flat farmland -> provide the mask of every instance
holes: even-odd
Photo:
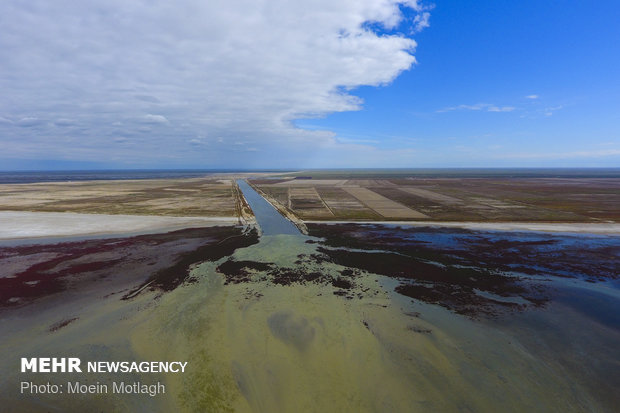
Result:
[[[620,222],[620,178],[457,178],[391,177],[339,179],[322,179],[319,175],[317,179],[306,177],[302,179],[254,179],[249,182],[265,194],[270,200],[302,220],[401,221],[550,222]]]
[[[238,217],[242,212],[246,213],[249,211],[233,178],[221,178],[213,179],[193,178],[189,179],[92,181],[19,184],[0,184],[0,211],[73,212],[77,213],[182,216]]]

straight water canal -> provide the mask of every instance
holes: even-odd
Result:
[[[277,235],[281,234],[296,235],[301,235],[296,226],[289,220],[284,217],[267,201],[259,194],[244,180],[237,180],[238,185],[251,208],[264,235]]]

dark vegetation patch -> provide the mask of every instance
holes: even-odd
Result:
[[[330,259],[320,254],[300,254],[293,267],[280,267],[273,263],[267,263],[251,261],[237,261],[230,259],[217,267],[217,271],[223,274],[226,280],[226,284],[248,283],[254,281],[267,281],[277,285],[305,284],[308,283],[331,284],[339,288],[345,288],[349,289],[353,287],[353,283],[341,277],[334,277],[330,272],[323,269],[320,264]],[[356,273],[351,270],[351,274]]]
[[[415,326],[408,326],[407,329],[416,333],[428,334],[432,333],[432,330],[430,329],[422,328]]]
[[[548,277],[565,277],[580,278],[591,282],[618,278],[617,262],[620,257],[620,239],[616,237],[587,238],[545,234],[485,232],[448,228],[409,228],[346,224],[339,225],[308,224],[310,235],[325,238],[318,251],[335,263],[348,267],[400,279],[402,284],[395,289],[400,294],[430,303],[437,304],[458,313],[474,316],[484,313],[493,314],[506,309],[519,310],[526,306],[501,297],[520,297],[533,306],[543,306],[550,298],[550,292],[539,282],[529,279],[528,275]],[[351,251],[359,248],[366,251]]]
[[[414,284],[403,283],[397,287],[395,291],[403,295],[429,303],[436,304],[460,314],[475,317],[481,314],[494,315],[504,310],[518,310],[525,309],[525,306],[517,303],[499,301],[480,296],[470,289],[451,284],[435,283],[430,287]],[[548,299],[532,297],[535,299],[529,300],[532,305],[537,306],[544,304]],[[524,295],[529,297],[531,294],[527,289],[523,288],[519,295]]]
[[[230,259],[217,267],[217,271],[225,275],[226,279],[226,283],[233,283],[250,282],[253,272],[260,271],[264,272],[272,268],[274,264],[258,262],[250,261],[237,261]]]
[[[75,317],[73,318],[72,318],[60,321],[50,326],[49,330],[47,331],[51,332],[54,332],[62,328],[79,319],[79,317]]]
[[[332,293],[335,295],[344,297],[348,299],[353,299],[353,296],[348,293],[347,291],[343,290],[336,290]]]
[[[473,289],[483,290],[503,296],[511,296],[518,295],[527,299],[533,294],[514,278],[498,273],[475,268],[464,268],[427,263],[414,257],[391,253],[359,252],[354,252],[341,249],[331,249],[319,248],[320,251],[332,258],[333,262],[337,264],[395,278],[427,283],[432,286],[412,285],[406,280],[395,290],[404,295],[427,302],[440,305],[461,314],[474,315],[479,312],[492,313],[495,307],[516,307],[511,303],[497,302],[478,295]],[[338,287],[347,289],[346,285],[337,285],[335,280],[333,284]],[[343,277],[337,280],[341,283],[348,282]]]
[[[332,285],[337,288],[346,289],[351,289],[353,285],[350,281],[344,278],[337,277],[339,278],[334,278],[332,281]]]
[[[390,253],[355,252],[338,249],[330,249],[318,248],[322,252],[331,257],[334,262],[341,265],[360,269],[377,274],[385,275],[395,278],[405,278],[413,280],[457,285],[468,288],[477,288],[486,290],[503,292],[506,294],[522,292],[514,283],[512,277],[502,277],[502,274],[475,268],[463,268],[452,266],[448,266],[425,262],[416,257]]]
[[[318,271],[309,271],[307,268],[301,267],[290,268],[286,267],[278,267],[269,272],[271,279],[274,284],[285,285],[289,285],[295,283],[322,282],[327,276]]]
[[[202,245],[195,249],[181,254],[173,265],[158,271],[146,280],[144,284],[127,294],[123,299],[133,298],[140,290],[147,285],[152,289],[159,289],[165,291],[173,290],[187,279],[192,265],[206,261],[216,261],[226,256],[230,255],[238,248],[248,247],[258,242],[258,235],[255,229],[250,232],[245,234],[241,233],[241,228],[229,227],[229,233],[219,235],[228,235],[223,239],[218,240],[215,242]]]
[[[568,236],[539,233],[529,233],[487,232],[453,228],[419,227],[415,228],[399,227],[392,228],[379,225],[357,225],[353,224],[337,225],[307,224],[310,235],[325,238],[322,245],[369,250],[384,250],[429,262],[436,262],[445,265],[453,265],[483,268],[497,272],[518,272],[523,274],[601,279],[617,279],[619,275],[617,261],[620,257],[620,237],[604,237]]]
[[[274,264],[249,261],[240,261],[228,260],[217,268],[218,272],[222,273],[226,279],[226,284],[233,283],[233,284],[253,281],[252,277],[256,272],[260,272],[260,279],[269,281],[274,284],[281,285],[289,285],[294,283],[321,282],[326,282],[330,277],[319,271],[310,269],[302,265],[297,266],[292,268],[288,267],[279,267]]]
[[[142,284],[151,283],[151,287],[166,290],[170,290],[186,279],[189,267],[194,263],[210,259],[217,259],[232,252],[236,248],[257,242],[257,233],[243,234],[240,228],[229,226],[218,227],[194,228],[159,234],[151,234],[125,238],[96,239],[52,244],[40,244],[11,247],[0,247],[0,268],[3,268],[3,259],[18,260],[26,264],[22,271],[0,278],[0,307],[24,304],[38,298],[62,291],[68,288],[79,289],[82,284],[108,278],[119,279],[124,282]],[[51,258],[43,260],[39,259],[33,260],[34,264],[28,265],[29,256],[38,257],[47,252]]]
[[[346,268],[339,272],[344,277],[355,277],[360,275],[362,273],[357,269]]]

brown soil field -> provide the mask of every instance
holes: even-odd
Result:
[[[0,210],[56,212],[70,212],[104,214],[153,215],[176,216],[196,216],[237,217],[251,213],[239,191],[233,177],[212,177],[204,178],[157,180],[92,181],[80,182],[18,184],[0,184]]]
[[[406,177],[387,177],[356,179],[306,179],[250,180],[251,184],[258,188],[280,207],[303,220],[314,220],[391,221],[398,220],[500,222],[620,222],[620,178],[430,178]]]

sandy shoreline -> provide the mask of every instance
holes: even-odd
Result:
[[[70,237],[130,234],[134,235],[220,225],[234,225],[238,223],[238,217],[179,217],[165,216],[86,214],[66,212],[46,212],[0,211],[0,240],[35,239],[62,237]],[[620,234],[620,223],[549,223],[505,222],[423,222],[401,221],[323,221],[307,220],[303,224],[367,224],[427,227],[449,227],[475,230],[530,231],[568,233],[582,233],[616,235]]]
[[[56,212],[40,212],[0,211],[0,240],[21,239],[29,239],[49,237],[60,237],[132,233],[133,234],[169,231],[181,229],[222,225],[233,225],[238,223],[238,217],[182,217],[160,216],[88,214]]]
[[[616,223],[533,223],[523,222],[423,222],[401,221],[304,221],[305,224],[364,224],[387,225],[413,226],[426,227],[451,227],[475,230],[508,231],[532,231],[566,233],[582,233],[597,234],[616,235],[620,234],[620,224]]]

